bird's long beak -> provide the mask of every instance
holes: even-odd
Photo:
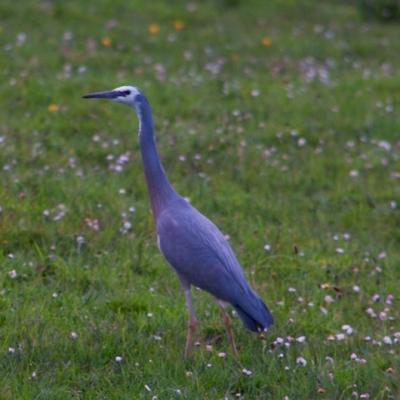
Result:
[[[90,99],[91,98],[104,98],[113,99],[118,97],[122,95],[121,94],[119,91],[106,91],[102,92],[97,92],[84,95],[82,98]]]

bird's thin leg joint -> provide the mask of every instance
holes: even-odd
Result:
[[[185,357],[188,357],[191,353],[193,349],[193,346],[194,336],[198,323],[193,307],[192,302],[190,287],[184,289],[185,293],[185,297],[189,315],[187,334],[185,350]]]
[[[228,339],[229,342],[234,356],[238,358],[238,353],[235,342],[232,327],[232,323],[230,318],[228,314],[225,309],[225,305],[222,301],[218,300],[217,301],[218,306],[219,304],[220,310],[221,318],[223,321],[225,326]]]

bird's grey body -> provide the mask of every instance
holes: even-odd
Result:
[[[253,291],[248,284],[238,261],[232,249],[224,236],[212,222],[184,200],[177,198],[159,216],[157,222],[160,249],[171,266],[175,269],[183,284],[188,283],[200,288],[210,293],[218,299],[231,304],[238,312],[247,328],[253,331],[262,330],[268,327],[272,322],[272,317],[266,310],[261,299]]]
[[[139,119],[139,139],[145,175],[149,193],[152,211],[155,221],[159,248],[171,266],[175,269],[184,290],[190,318],[186,352],[190,351],[192,340],[192,334],[197,321],[192,306],[190,291],[191,284],[212,294],[222,305],[221,301],[229,303],[235,308],[246,327],[253,331],[261,331],[267,329],[273,322],[271,314],[261,299],[248,284],[238,261],[231,247],[225,237],[216,226],[176,192],[169,182],[161,163],[156,149],[151,109],[147,99],[136,87],[124,86],[109,92],[94,93],[83,97],[91,98],[104,97],[129,105],[135,109]],[[229,318],[222,308],[222,315],[228,328],[228,335],[235,351]]]

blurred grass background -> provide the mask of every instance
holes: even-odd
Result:
[[[177,399],[296,399],[399,398],[399,390],[399,206],[399,179],[400,29],[396,19],[381,18],[381,10],[363,13],[369,2],[275,0],[270,2],[229,0],[195,2],[127,1],[2,1],[0,5],[0,168],[0,399]],[[159,150],[169,177],[178,191],[228,233],[248,278],[273,311],[276,323],[262,341],[245,331],[238,319],[234,319],[240,358],[237,364],[231,357],[216,307],[208,294],[195,292],[195,305],[201,324],[198,347],[192,360],[183,361],[186,321],[186,310],[178,281],[157,250],[137,142],[137,118],[125,108],[104,102],[88,103],[79,97],[90,91],[111,89],[124,83],[141,87],[153,106]]]

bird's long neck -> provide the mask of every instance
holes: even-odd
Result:
[[[135,108],[139,119],[139,139],[146,181],[149,193],[153,215],[156,220],[162,210],[176,193],[169,182],[163,167],[159,158],[155,142],[154,131],[151,108],[146,98],[143,95]]]

